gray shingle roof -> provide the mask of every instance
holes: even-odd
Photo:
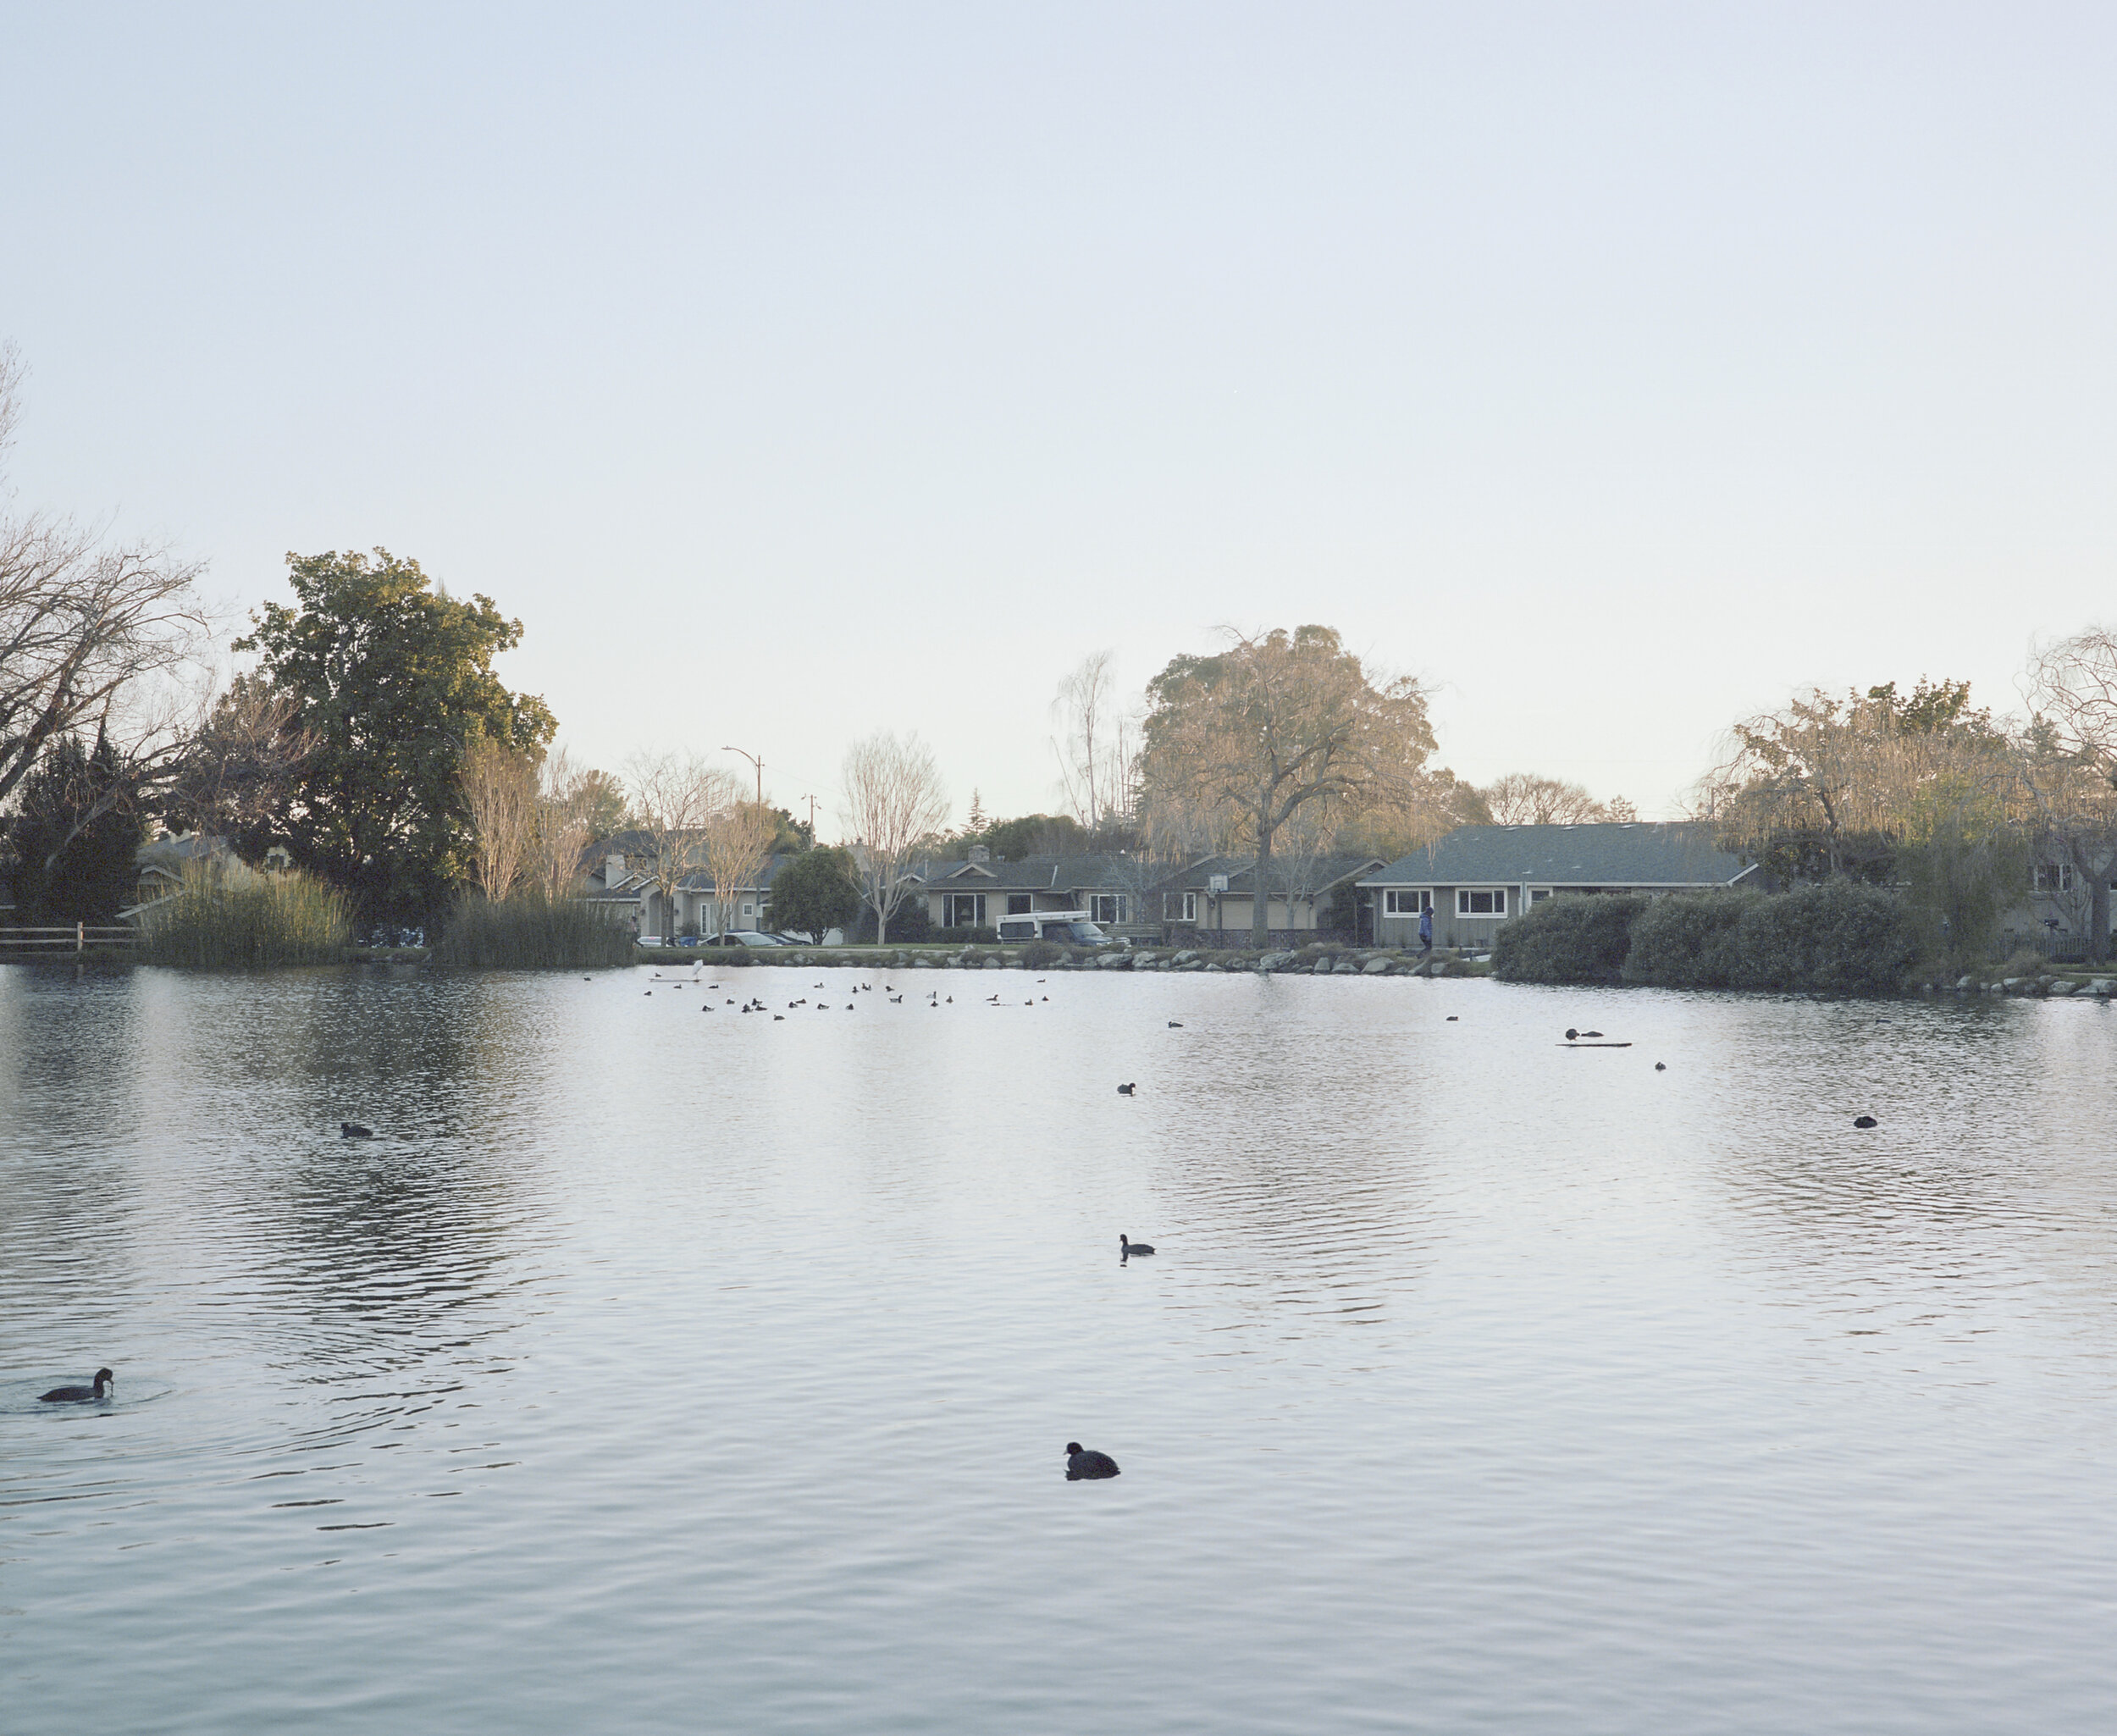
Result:
[[[1754,871],[1739,858],[1715,847],[1711,824],[1696,822],[1637,822],[1569,825],[1463,827],[1362,880],[1362,886],[1515,884],[1594,887],[1726,886]]]
[[[1136,859],[1100,854],[1075,855],[1031,855],[1014,863],[994,860],[984,862],[951,861],[918,865],[914,872],[931,891],[1067,891],[1095,889],[1125,890],[1133,884],[1140,870]]]
[[[1270,876],[1272,895],[1280,897],[1294,889],[1302,895],[1325,891],[1340,881],[1376,865],[1379,858],[1333,854],[1312,860],[1274,856]],[[1212,876],[1227,875],[1230,895],[1249,896],[1254,890],[1253,858],[1213,856],[1200,860],[1158,884],[1161,891],[1206,890]]]

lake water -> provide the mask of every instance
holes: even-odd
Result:
[[[1381,980],[749,970],[677,988],[644,970],[554,976],[323,971],[240,978],[0,969],[0,1729],[312,1732],[2097,1732],[2117,1725],[2117,1019],[2092,1003],[1839,1003]],[[40,1407],[38,1391],[113,1366],[113,1404]],[[1113,1453],[1119,1479],[1066,1483],[1069,1439]],[[1561,1048],[1566,1026],[1596,1026],[1632,1048]],[[1120,1265],[1121,1230],[1161,1251]]]

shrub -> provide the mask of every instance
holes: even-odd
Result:
[[[1848,993],[1888,992],[1898,988],[1919,954],[1914,924],[1903,900],[1893,892],[1842,877],[1749,901],[1735,926],[1733,984],[1738,987]]]
[[[605,966],[629,963],[633,954],[630,929],[597,907],[578,899],[553,899],[530,893],[494,903],[475,894],[462,899],[451,915],[433,958],[438,964],[478,968],[537,969]]]
[[[1628,983],[1672,987],[1725,987],[1735,981],[1737,974],[1736,927],[1745,911],[1758,900],[1757,894],[1726,892],[1676,893],[1650,899],[1632,923],[1629,948],[1622,968],[1622,980]]]
[[[212,969],[340,962],[350,939],[351,911],[347,896],[297,871],[265,875],[237,864],[221,865],[194,864],[185,870],[180,890],[141,912],[140,957],[152,964]]]
[[[928,941],[934,934],[924,898],[909,896],[888,918],[887,941],[893,944],[913,944]],[[857,922],[847,937],[857,944],[874,944],[877,939],[877,922],[873,906],[862,904]]]
[[[997,930],[994,926],[980,925],[930,929],[929,937],[933,943],[952,945],[996,945],[999,943]],[[896,926],[893,921],[893,933]]]
[[[1025,969],[1043,969],[1057,962],[1064,955],[1060,947],[1051,942],[1038,940],[1026,943],[1021,950],[1020,961]]]
[[[1560,893],[1534,905],[1525,914],[1500,925],[1492,949],[1492,973],[1505,980],[1556,984],[1611,984],[1620,981],[1633,924],[1650,901],[1639,895]]]

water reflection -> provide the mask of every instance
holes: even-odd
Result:
[[[631,980],[292,972],[235,980],[143,970],[75,981],[0,971],[0,1673],[11,1706],[123,1655],[100,1709],[117,1726],[279,1724],[330,1731],[689,1727],[704,1705],[731,1728],[1037,1731],[1096,1721],[1197,1731],[1344,1728],[1418,1714],[1437,1729],[1804,1728],[2095,1728],[2117,1686],[2117,1623],[2103,1597],[2117,1371],[2103,1348],[2113,1254],[2109,1015],[2103,1009],[1525,991],[1480,983],[1053,979],[1031,1007],[957,975],[941,1008],[834,991],[831,1018],[741,1019]],[[108,1361],[124,1383],[105,1417],[36,1417],[35,1393]],[[1051,1457],[1070,1439],[1109,1450],[1123,1477],[1069,1490]],[[1626,1037],[1631,1050],[1567,1051],[1567,1025]],[[286,1657],[307,1660],[299,1703],[279,1704]],[[1121,1230],[1155,1245],[1153,1258],[1110,1258]],[[737,978],[724,998],[810,981]]]

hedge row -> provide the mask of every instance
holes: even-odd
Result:
[[[1774,894],[1724,893],[1679,893],[1657,898],[1633,895],[1556,895],[1499,929],[1493,951],[1494,974],[1505,980],[1556,984],[1626,983],[1672,987],[1736,987],[1860,994],[1895,992],[1920,954],[1914,922],[1903,900],[1891,891],[1839,878]]]

